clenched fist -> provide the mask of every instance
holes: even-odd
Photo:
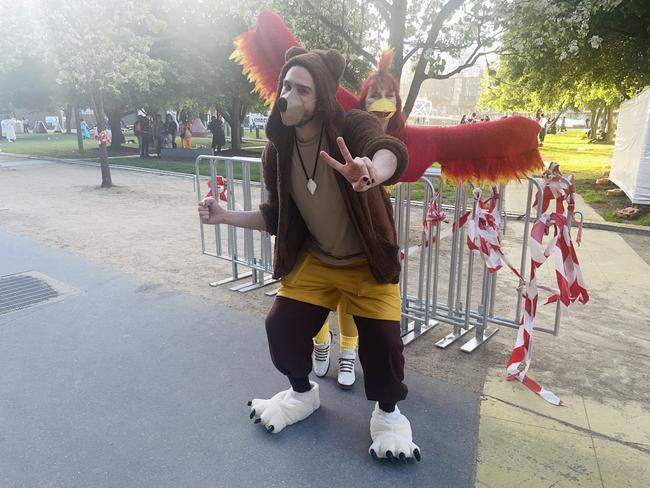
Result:
[[[198,205],[198,212],[202,223],[207,224],[212,224],[212,225],[224,223],[224,218],[227,211],[220,206],[214,198],[210,197],[205,197]]]

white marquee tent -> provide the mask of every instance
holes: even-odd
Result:
[[[618,119],[617,132],[612,164],[609,179],[624,191],[633,204],[650,205],[650,86],[635,97],[621,104]]]
[[[190,130],[193,136],[198,137],[205,137],[210,134],[209,132],[203,123],[200,118],[196,117],[192,122]]]

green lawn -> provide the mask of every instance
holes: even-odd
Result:
[[[547,135],[541,153],[545,162],[555,161],[559,163],[561,172],[566,175],[571,174],[575,175],[577,193],[602,216],[608,221],[633,223],[639,225],[650,226],[650,211],[646,208],[642,210],[642,215],[636,219],[631,221],[619,218],[615,212],[632,204],[626,196],[611,196],[605,191],[617,187],[611,183],[601,186],[595,184],[596,180],[603,177],[604,167],[611,164],[614,144],[589,143],[583,131],[579,130],[570,130],[565,133],[554,135]]]
[[[9,143],[4,140],[0,143],[0,150],[4,152],[36,156],[42,156],[69,159],[67,158],[79,158],[80,155],[78,151],[76,134],[59,134],[55,133],[41,134],[29,133],[31,134],[17,134],[17,142]],[[84,140],[85,157],[92,158],[98,158],[99,154],[98,143],[93,139]],[[125,153],[138,153],[137,140],[135,144],[126,144],[123,146]],[[130,139],[135,139],[131,133]]]
[[[4,152],[36,156],[42,156],[66,159],[76,159],[81,157],[78,150],[76,133],[70,134],[59,134],[55,133],[41,134],[17,134],[17,141],[12,143],[1,140],[0,145],[0,151]],[[112,153],[109,149],[109,156],[119,156],[139,154],[137,139],[132,132],[128,130],[125,134],[126,141],[121,147],[119,153]],[[98,143],[93,139],[84,140],[85,159],[97,159],[99,155]],[[194,137],[191,144],[195,147],[211,147],[211,137]],[[265,140],[251,141],[246,140],[243,145],[244,148],[264,145]],[[255,136],[255,131],[251,134],[245,129],[244,138]],[[229,148],[231,144],[227,143],[225,149]],[[264,131],[261,131],[260,137],[264,136]],[[178,137],[177,142],[180,146],[180,141]]]
[[[566,133],[555,135],[547,135],[544,146],[540,149],[545,162],[558,161],[563,174],[574,174],[576,178],[576,190],[590,205],[608,221],[619,222],[628,222],[616,216],[614,211],[631,205],[626,196],[615,197],[607,195],[606,190],[616,187],[612,184],[598,187],[595,183],[596,179],[601,178],[604,166],[611,164],[613,145],[601,144],[589,144],[582,130],[570,130]],[[77,148],[76,134],[50,134],[18,134],[18,139],[15,143],[0,142],[0,151],[35,156],[46,156],[60,158],[80,158]],[[135,166],[194,174],[194,162],[161,160],[156,158],[142,159],[132,156],[138,154],[137,140],[131,131],[125,134],[127,142],[121,146],[119,153],[109,152],[110,164]],[[94,139],[84,140],[85,160],[98,160],[98,147]],[[246,140],[243,145],[244,149],[250,148],[250,156],[260,156],[265,140],[253,141]],[[445,184],[443,188],[443,202],[453,204],[455,189],[452,184]],[[211,137],[193,137],[192,142],[194,147],[211,147]],[[650,211],[646,208],[641,216],[632,222],[639,225],[650,225]],[[418,183],[413,186],[412,199],[421,200],[423,196],[423,184]],[[254,166],[251,177],[255,180],[259,180],[259,172]],[[255,137],[255,133],[245,129],[243,138]],[[208,168],[205,164],[201,173],[208,175]],[[224,166],[220,165],[220,173],[224,172]],[[240,173],[236,171],[235,178],[241,177]],[[260,136],[264,137],[264,131],[260,131]]]

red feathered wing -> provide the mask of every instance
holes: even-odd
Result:
[[[538,123],[522,117],[512,117],[505,120],[449,127],[423,127],[407,125],[400,137],[408,147],[409,165],[401,181],[416,181],[431,164],[438,162],[443,166],[443,175],[455,181],[505,181],[518,178],[543,166],[537,147]],[[235,41],[235,50],[230,57],[241,64],[244,72],[269,106],[273,104],[276,94],[279,76],[285,61],[284,56],[287,49],[300,45],[279,16],[273,12],[265,10],[258,15],[256,28],[239,36]],[[336,97],[345,112],[359,107],[359,98],[343,87],[339,87]]]
[[[255,29],[245,33],[234,40],[235,49],[230,57],[242,65],[243,72],[255,86],[255,91],[259,92],[267,105],[271,106],[274,101],[278,84],[278,79],[285,61],[285,52],[292,46],[301,46],[279,16],[270,10],[262,10],[258,16]],[[346,89],[340,87],[337,93],[337,98],[345,112],[358,107],[359,101],[357,97]]]
[[[444,176],[454,181],[495,182],[522,178],[527,174],[543,168],[543,162],[538,150],[538,134],[541,127],[534,121],[518,115],[503,120],[446,127],[428,127],[407,125],[400,138],[407,144],[409,159],[408,167],[401,180],[407,182],[416,181],[430,165],[437,162],[441,164]]]

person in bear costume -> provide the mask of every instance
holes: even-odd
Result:
[[[413,442],[410,423],[396,405],[406,397],[408,390],[404,382],[404,359],[400,330],[399,255],[391,201],[384,186],[397,183],[407,167],[407,148],[401,140],[386,134],[377,118],[365,111],[353,110],[345,114],[335,96],[345,67],[345,59],[335,50],[311,50],[293,47],[286,52],[278,83],[276,96],[266,129],[268,141],[262,156],[263,178],[269,198],[257,211],[230,211],[222,208],[214,198],[208,197],[199,204],[198,211],[203,224],[225,224],[267,231],[276,236],[274,255],[274,278],[281,279],[281,287],[266,320],[266,329],[272,362],[281,373],[286,375],[291,387],[267,399],[250,400],[250,418],[264,426],[269,433],[277,433],[312,414],[320,406],[319,385],[311,380],[313,339],[328,315],[339,303],[344,311],[353,316],[359,333],[359,358],[364,371],[364,385],[367,398],[375,403],[370,422],[371,443],[369,452],[372,457],[406,462],[410,458],[420,459],[420,449]]]

